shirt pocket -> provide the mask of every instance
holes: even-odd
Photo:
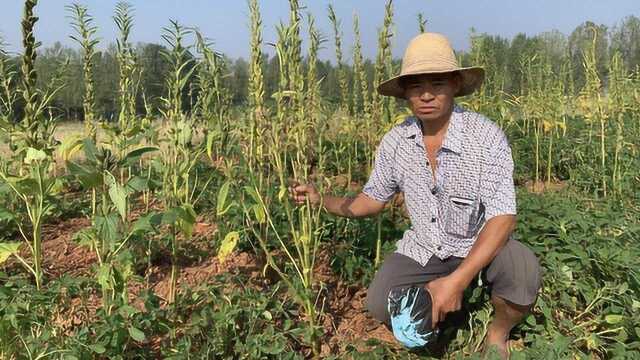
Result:
[[[445,232],[453,237],[464,238],[471,238],[475,236],[479,229],[483,215],[482,206],[478,198],[466,195],[460,196],[451,195],[447,200],[445,228]]]

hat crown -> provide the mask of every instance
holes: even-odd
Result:
[[[437,33],[423,33],[412,39],[408,45],[404,55],[402,64],[401,75],[406,75],[414,73],[455,71],[459,68],[457,59],[453,50],[448,40],[444,35]]]

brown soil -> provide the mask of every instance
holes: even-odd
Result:
[[[86,247],[80,246],[73,240],[74,235],[81,229],[90,225],[90,221],[86,218],[77,218],[53,225],[44,225],[43,230],[43,252],[45,255],[43,261],[43,269],[47,278],[57,278],[65,274],[73,276],[90,275],[91,273],[90,268],[97,260],[95,253]]]
[[[367,315],[365,307],[366,288],[345,283],[331,269],[330,262],[332,255],[329,249],[322,249],[316,262],[317,266],[314,272],[318,281],[322,283],[322,296],[318,303],[323,305],[324,314],[321,320],[325,333],[322,349],[323,354],[338,354],[347,344],[359,346],[364,351],[367,347],[365,343],[369,338],[392,344],[396,344],[391,332]],[[43,242],[45,257],[44,267],[48,279],[60,277],[65,274],[73,276],[92,276],[92,266],[97,261],[94,252],[85,247],[79,246],[73,239],[76,232],[90,224],[87,218],[77,218],[44,227]],[[222,264],[214,254],[199,261],[181,266],[177,288],[188,287],[193,289],[203,285],[215,285],[216,276],[223,273],[234,274],[242,274],[249,277],[248,286],[263,288],[270,285],[278,277],[268,272],[263,276],[264,262],[252,253],[234,253]],[[64,307],[53,321],[65,331],[70,331],[79,324],[91,321],[101,303],[100,294],[91,294],[88,299],[72,298],[65,302]],[[166,262],[148,268],[144,282],[131,282],[129,289],[131,303],[142,310],[143,306],[137,295],[146,288],[150,288],[162,299],[167,299],[170,281],[170,265]],[[217,226],[198,220],[192,241],[195,247],[215,234]]]
[[[348,284],[341,280],[331,269],[330,262],[332,255],[328,249],[324,249],[318,256],[316,269],[314,273],[318,281],[322,282],[326,290],[324,294],[324,312],[322,323],[327,341],[322,344],[322,355],[341,353],[344,346],[348,344],[357,346],[363,351],[367,349],[366,342],[373,339],[395,345],[396,343],[392,333],[384,326],[369,316],[365,310],[366,289],[360,286]]]
[[[525,187],[529,192],[539,194],[545,192],[550,192],[548,191],[555,192],[560,191],[566,188],[569,185],[564,181],[553,181],[549,183],[542,181],[536,181],[530,180],[525,183]]]

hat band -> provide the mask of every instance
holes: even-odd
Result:
[[[456,58],[451,56],[440,56],[436,54],[430,54],[428,58],[419,58],[409,62],[406,58],[403,61],[403,67],[412,67],[417,65],[433,63],[434,64],[449,64],[454,67],[458,67],[458,63]]]
[[[459,69],[457,62],[445,59],[441,59],[444,61],[433,61],[432,59],[415,62],[402,67],[401,73],[414,73],[422,71],[427,72],[433,71],[438,72],[455,71]]]

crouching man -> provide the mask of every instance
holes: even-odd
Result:
[[[380,84],[377,90],[383,95],[406,99],[413,115],[386,133],[378,148],[373,171],[361,194],[353,199],[323,195],[321,205],[332,214],[348,217],[370,216],[379,213],[396,192],[402,192],[412,225],[397,244],[397,250],[386,257],[370,286],[367,295],[367,308],[373,317],[389,326],[397,340],[410,348],[422,347],[435,339],[447,314],[461,309],[464,291],[482,272],[491,290],[491,300],[495,311],[485,342],[487,346],[495,346],[504,358],[508,357],[507,341],[511,329],[523,319],[533,306],[540,286],[540,268],[536,257],[531,250],[511,237],[516,221],[516,199],[513,178],[513,160],[506,136],[495,124],[483,116],[464,109],[455,103],[454,98],[470,94],[480,86],[484,78],[484,70],[478,67],[461,68],[447,39],[440,34],[426,33],[415,37],[406,48],[400,75]],[[317,205],[321,197],[311,184],[290,188],[293,199],[300,204],[308,199]]]

